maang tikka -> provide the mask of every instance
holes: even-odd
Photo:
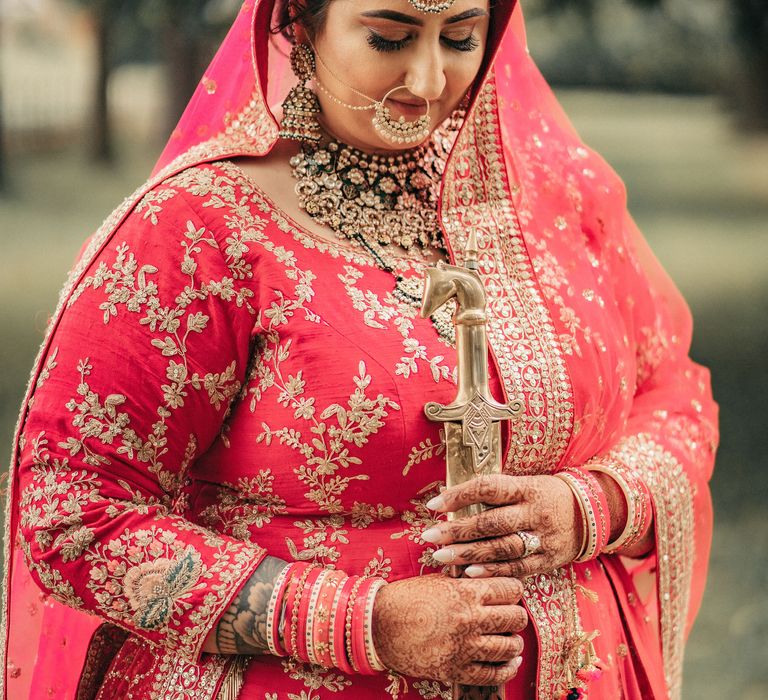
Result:
[[[454,4],[455,0],[408,0],[418,11],[437,14],[449,9]]]
[[[320,141],[322,134],[317,116],[320,112],[320,104],[316,94],[306,86],[307,81],[311,79],[315,72],[315,56],[311,47],[303,43],[297,43],[292,49],[290,56],[290,62],[293,71],[299,80],[299,84],[291,89],[282,105],[283,113],[279,137],[307,143],[316,143]]]

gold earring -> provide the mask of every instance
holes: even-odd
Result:
[[[299,80],[299,84],[291,89],[282,105],[283,115],[279,137],[303,142],[316,143],[321,140],[321,131],[317,116],[320,112],[320,103],[315,93],[306,86],[306,82],[314,75],[316,67],[315,62],[315,56],[311,48],[306,44],[296,44],[291,51],[290,58],[292,70]]]

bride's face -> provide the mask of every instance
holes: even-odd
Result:
[[[387,102],[393,117],[414,121],[425,113],[428,101],[432,128],[436,128],[458,106],[476,78],[484,57],[490,20],[490,0],[456,0],[451,8],[438,14],[420,12],[407,0],[331,0],[325,22],[312,40],[318,54],[317,77],[321,84],[338,99],[349,104],[363,106],[370,103],[354,90],[380,101],[393,87],[406,86],[391,95]],[[372,124],[373,111],[353,111],[337,103],[321,90],[317,89],[322,109],[321,122],[332,135],[349,144],[368,151],[394,150],[412,146],[395,145],[382,139]]]

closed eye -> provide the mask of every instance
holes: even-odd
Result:
[[[385,38],[377,32],[369,31],[367,42],[374,50],[382,52],[395,52],[404,48],[413,40],[413,36],[407,36],[401,39],[394,40]],[[441,36],[441,42],[449,48],[459,51],[466,52],[471,52],[478,48],[480,43],[474,35],[471,34],[464,39],[459,40]]]

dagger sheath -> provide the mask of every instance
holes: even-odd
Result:
[[[485,289],[477,269],[477,238],[472,232],[467,246],[465,268],[441,262],[427,270],[422,310],[422,317],[429,317],[450,299],[456,299],[457,307],[454,320],[458,361],[458,379],[457,396],[451,404],[443,405],[432,402],[425,405],[425,414],[429,420],[444,423],[446,466],[446,485],[450,487],[478,477],[502,472],[501,435],[501,421],[513,419],[523,411],[523,403],[517,400],[504,405],[494,400],[489,387],[486,300]],[[454,685],[453,700],[504,700],[505,696],[503,688]],[[447,516],[450,521],[478,514],[487,508],[481,504],[475,504]],[[450,574],[455,577],[462,576],[462,568],[452,567]]]

